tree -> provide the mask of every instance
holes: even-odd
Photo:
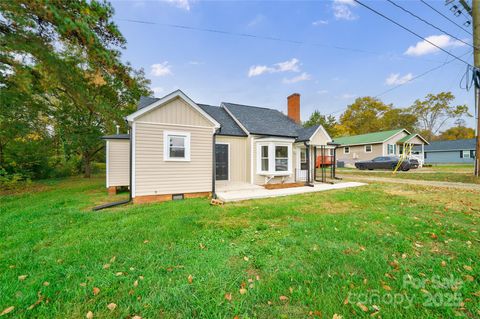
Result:
[[[392,108],[384,113],[381,120],[382,124],[382,130],[391,130],[399,128],[404,128],[413,133],[416,129],[416,124],[418,121],[417,115],[410,113],[408,109],[396,108]]]
[[[471,139],[475,137],[475,130],[472,128],[467,127],[463,126],[456,126],[448,129],[442,132],[439,136],[434,139],[439,140],[450,140],[467,139]]]
[[[451,92],[442,92],[437,94],[429,94],[422,100],[416,100],[410,108],[410,112],[417,115],[418,119],[418,124],[424,135],[428,139],[432,139],[446,124],[450,120],[460,119],[464,116],[471,116],[468,111],[468,107],[465,105],[460,105],[452,106],[451,104],[455,98]]]
[[[0,2],[0,44],[2,48],[0,52],[0,72],[3,76],[0,85],[0,95],[5,96],[15,96],[21,90],[5,84],[10,81],[20,83],[17,79],[27,70],[31,73],[24,78],[35,79],[41,90],[29,90],[27,84],[21,91],[25,96],[23,104],[11,103],[11,107],[21,109],[30,107],[29,101],[35,101],[42,107],[38,113],[50,120],[49,126],[56,140],[62,141],[63,149],[68,152],[80,154],[82,158],[84,175],[89,178],[91,170],[91,161],[102,145],[99,137],[107,132],[113,131],[114,123],[122,124],[121,118],[133,109],[140,96],[149,94],[148,83],[141,71],[136,71],[128,64],[122,63],[120,49],[125,47],[126,42],[117,27],[112,21],[113,9],[111,5],[105,2],[91,1],[31,1],[24,2],[8,0]],[[5,124],[11,128],[13,124],[3,121],[1,125]]]
[[[339,129],[343,134],[352,135],[368,133],[382,130],[386,127],[382,122],[382,118],[386,112],[391,110],[393,106],[385,104],[381,101],[375,98],[366,96],[366,97],[357,98],[353,104],[348,105],[347,109],[340,117],[339,123],[340,125]]]
[[[305,122],[304,123],[304,127],[309,127],[317,125],[322,125],[327,132],[330,136],[335,136],[336,134],[336,127],[338,123],[337,122],[334,116],[330,115],[323,115],[317,110],[315,110],[310,116],[310,118]]]

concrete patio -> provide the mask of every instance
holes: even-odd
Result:
[[[246,183],[237,183],[230,188],[228,184],[221,185],[217,185],[217,195],[219,199],[225,202],[231,202],[255,199],[267,198],[285,196],[308,193],[355,187],[362,186],[368,184],[357,182],[342,182],[334,184],[327,184],[317,183],[312,187],[307,186],[278,189],[266,189],[260,186]]]

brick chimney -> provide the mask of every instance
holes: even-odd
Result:
[[[296,93],[294,93],[287,97],[288,113],[288,117],[289,117],[295,122],[299,124],[300,124],[300,94]]]

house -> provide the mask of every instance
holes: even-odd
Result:
[[[423,150],[424,146],[429,144],[423,137],[418,134],[412,133],[405,129],[391,130],[351,136],[339,137],[334,139],[334,143],[339,144],[337,151],[337,160],[343,162],[348,166],[353,166],[355,162],[359,161],[370,160],[379,156],[399,156],[406,150],[408,156],[417,158],[422,165],[423,161]],[[413,148],[418,145],[418,153],[414,155]]]
[[[436,163],[474,163],[475,156],[476,142],[476,138],[470,139],[451,140],[441,141],[434,141],[432,142],[424,148],[424,161],[429,164]]]
[[[114,193],[117,187],[131,185],[131,196],[134,202],[160,201],[192,197],[215,195],[216,187],[221,186],[228,189],[229,185],[295,186],[313,183],[315,178],[315,155],[318,149],[324,151],[335,148],[329,135],[321,126],[305,128],[300,124],[300,95],[295,93],[287,98],[288,116],[274,109],[223,102],[220,106],[215,106],[196,103],[181,91],[177,90],[161,98],[141,98],[137,111],[125,117],[132,134],[121,134],[105,136],[107,146],[106,185],[110,192]]]

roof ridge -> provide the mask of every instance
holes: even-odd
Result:
[[[221,104],[230,104],[239,106],[244,107],[257,108],[271,110],[273,111],[277,111],[283,114],[283,112],[279,111],[280,110],[274,108],[264,107],[249,105],[235,103],[229,102],[221,102]]]
[[[350,137],[363,136],[372,134],[385,133],[390,132],[394,132],[406,130],[407,129],[401,128],[397,129],[389,130],[379,131],[373,132],[360,134],[352,135],[348,135],[337,137],[338,138]]]

